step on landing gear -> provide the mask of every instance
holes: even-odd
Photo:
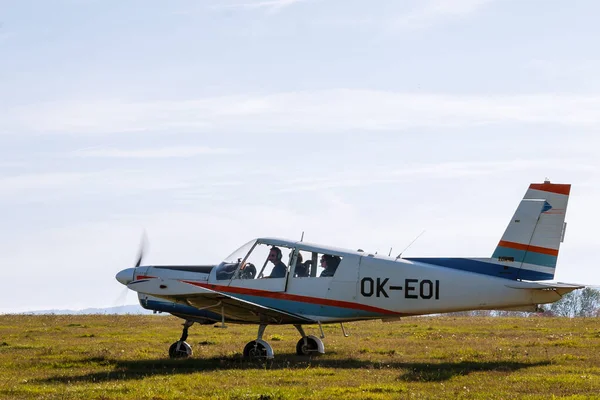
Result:
[[[266,341],[262,340],[263,335],[267,325],[260,325],[258,331],[257,339],[246,344],[243,351],[243,357],[248,360],[257,361],[262,361],[266,359],[274,359],[274,353],[272,348]]]
[[[188,329],[195,323],[192,321],[186,320],[183,325],[183,329],[181,338],[176,342],[171,345],[169,349],[169,356],[171,359],[186,358],[190,357],[192,354],[192,349],[190,345],[185,341],[188,336]]]

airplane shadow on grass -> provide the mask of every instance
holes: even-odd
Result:
[[[438,363],[424,362],[399,362],[391,360],[387,362],[374,362],[350,358],[329,360],[323,357],[314,357],[310,358],[298,356],[292,353],[278,355],[276,359],[262,362],[244,360],[240,355],[199,359],[172,360],[168,359],[140,360],[119,360],[100,357],[84,359],[80,361],[82,366],[93,364],[109,367],[112,371],[90,373],[77,376],[56,376],[40,380],[44,383],[100,382],[142,379],[150,376],[191,374],[204,371],[267,369],[275,370],[282,369],[330,368],[337,369],[395,369],[404,371],[397,379],[407,382],[439,382],[448,380],[455,376],[463,376],[475,372],[483,372],[492,371],[504,373],[517,371],[526,368],[548,365],[550,361],[530,362],[506,361],[467,361]]]

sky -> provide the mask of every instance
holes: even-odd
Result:
[[[565,241],[560,248],[556,281],[600,285],[597,261],[600,189],[600,57],[597,1],[477,0],[195,0],[0,0],[0,261],[1,269],[0,312],[106,307],[137,303],[135,293],[126,294],[114,277],[117,272],[134,265],[143,231],[149,239],[144,264],[215,264],[253,237],[271,236],[303,240],[354,249],[398,254],[424,231],[403,256],[490,257],[528,185],[548,178],[555,183],[572,183]]]

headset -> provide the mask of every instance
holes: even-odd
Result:
[[[273,246],[272,248],[271,246],[270,252],[275,250],[277,261],[281,261],[282,257],[282,250],[277,247]]]

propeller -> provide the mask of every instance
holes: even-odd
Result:
[[[147,245],[147,236],[144,230],[140,243],[139,250],[137,259],[135,264],[133,268],[128,268],[123,270],[118,273],[115,278],[122,284],[127,286],[134,279],[135,275],[135,269],[141,266],[144,256]]]
[[[144,257],[145,249],[147,247],[147,243],[148,241],[146,232],[144,229],[140,243],[137,260],[135,265],[134,268],[136,268],[140,267]]]

